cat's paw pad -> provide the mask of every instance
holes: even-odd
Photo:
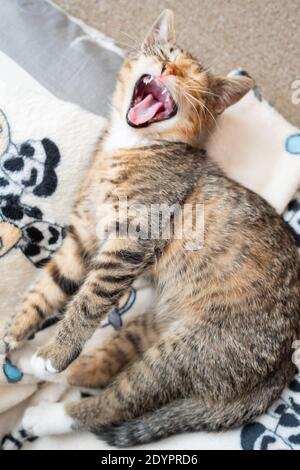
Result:
[[[59,371],[55,368],[53,366],[50,359],[44,358],[37,353],[32,356],[30,363],[33,373],[38,377],[43,379],[52,374],[54,374],[58,372]]]
[[[28,408],[23,416],[22,425],[26,433],[31,436],[42,436],[56,434],[63,434],[71,431],[74,421],[70,416],[66,414],[65,408],[62,403],[42,403],[40,405]]]

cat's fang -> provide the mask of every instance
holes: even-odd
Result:
[[[143,80],[146,85],[148,85],[153,79],[153,77],[151,76],[149,77],[145,77]]]

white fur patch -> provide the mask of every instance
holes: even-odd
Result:
[[[126,122],[126,118],[122,119],[115,118],[113,117],[109,135],[104,144],[104,150],[109,151],[121,148],[127,148],[139,146],[148,144],[149,140],[143,135],[138,133],[138,131],[130,127]]]
[[[30,407],[26,410],[22,421],[22,425],[24,429],[29,435],[38,436],[64,434],[72,431],[72,427],[74,424],[74,420],[67,414],[63,403],[43,403],[36,406]]]
[[[32,356],[31,361],[31,367],[33,371],[34,375],[35,375],[40,378],[45,379],[50,374],[54,374],[58,372],[58,370],[53,367],[50,359],[45,359],[40,356],[37,353]]]

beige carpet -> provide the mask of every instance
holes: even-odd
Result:
[[[292,104],[292,82],[300,78],[300,0],[129,0],[53,0],[71,14],[78,17],[116,39],[122,47],[132,47],[138,43],[161,10],[166,7],[173,9],[176,13],[177,35],[179,43],[197,56],[204,64],[212,66],[215,71],[225,73],[238,66],[247,69],[262,87],[264,95],[271,101],[282,114],[295,124],[300,126],[300,105]]]

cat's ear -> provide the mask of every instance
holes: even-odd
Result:
[[[149,31],[143,43],[142,48],[145,49],[152,46],[156,44],[160,45],[169,44],[175,44],[174,13],[169,9],[165,9],[160,15],[155,22]]]
[[[221,114],[228,107],[235,104],[255,86],[255,82],[250,76],[246,76],[226,77],[216,76],[213,80],[212,87],[212,91],[214,94],[214,107],[217,114]]]

